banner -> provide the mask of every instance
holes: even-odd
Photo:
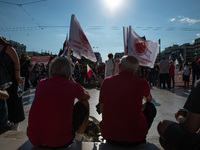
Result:
[[[124,46],[124,55],[127,55],[128,53],[128,27],[123,27],[123,32]]]
[[[95,55],[85,34],[83,31],[83,30],[80,23],[79,23],[74,14],[72,14],[71,19],[70,29],[69,42],[69,47],[73,52],[73,56],[79,59],[81,59],[81,56],[83,56],[88,59],[94,62],[98,61],[97,60]]]
[[[142,66],[146,66],[152,68],[154,67],[154,65],[157,55],[159,52],[159,44],[153,41],[148,41],[145,40],[135,33],[131,26],[129,26],[129,31],[128,48],[128,55],[132,55],[136,56],[139,60],[139,64]]]
[[[50,60],[50,56],[32,56],[32,61],[43,62],[48,62]]]

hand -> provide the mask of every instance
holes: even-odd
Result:
[[[175,113],[175,117],[178,122],[179,120],[180,115],[181,116],[185,118],[187,113],[185,112],[187,111],[183,111],[180,109]]]
[[[23,86],[24,82],[20,77],[17,77],[16,79],[18,83],[18,85],[22,84]]]

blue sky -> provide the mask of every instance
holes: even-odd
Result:
[[[69,29],[71,14],[74,14],[82,26],[85,33],[92,47],[95,52],[97,51],[101,53],[104,62],[107,58],[107,54],[110,53],[123,52],[123,32],[122,30],[123,26],[127,26],[131,25],[138,35],[143,36],[145,35],[147,40],[157,41],[161,38],[161,49],[176,44],[180,45],[186,43],[193,43],[193,40],[200,37],[200,0],[0,0],[0,35],[8,39],[16,41],[27,46],[27,51],[35,51],[40,52],[45,50],[57,55],[66,38],[66,34],[69,33]],[[23,4],[21,5],[15,5],[17,4]]]

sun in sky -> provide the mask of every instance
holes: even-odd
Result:
[[[123,0],[104,0],[104,4],[105,2],[106,7],[110,9],[110,11],[115,11],[120,5],[122,1]]]

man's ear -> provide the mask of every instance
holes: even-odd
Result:
[[[121,71],[121,64],[119,64],[119,71]]]
[[[71,73],[70,73],[67,78],[68,80],[72,80],[70,79],[71,77]]]

